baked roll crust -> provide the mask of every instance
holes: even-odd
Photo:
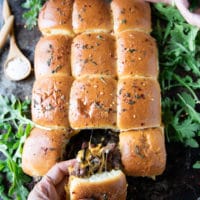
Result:
[[[158,82],[154,79],[138,77],[126,77],[118,80],[117,103],[117,123],[118,127],[121,131],[146,128],[157,127],[161,125],[161,103],[160,88]]]
[[[36,79],[40,78],[41,76],[55,74],[59,73],[60,74],[70,75],[71,73],[71,40],[72,39],[67,36],[61,35],[53,35],[49,36],[41,37],[39,41],[36,46],[35,51],[34,63],[35,65],[35,75]]]
[[[109,8],[109,4],[104,1],[100,0],[76,0],[74,1],[73,10],[73,20],[72,20],[74,32],[76,33],[80,33],[88,31],[95,31],[93,32],[99,31],[108,32],[112,30],[111,17],[111,13]]]
[[[69,139],[70,135],[66,130],[52,130],[50,131],[37,128],[34,128],[31,132],[29,137],[26,140],[23,148],[22,159],[22,168],[25,173],[31,176],[42,176],[46,174],[47,172],[53,165],[62,160],[65,145],[66,145]]]
[[[50,75],[52,76],[47,76],[44,78],[39,79],[34,83],[32,95],[32,118],[33,122],[42,126],[44,126],[54,128],[61,127],[65,128],[69,128],[68,114],[69,98],[70,90],[72,82],[72,77],[63,75]]]
[[[88,77],[82,77],[74,81],[71,90],[70,99],[69,120],[72,128],[75,129],[102,128],[116,128],[116,96],[117,84],[116,80],[108,77],[96,76],[91,77],[87,76]]]
[[[81,34],[74,38],[72,45],[72,60],[71,58],[72,66],[72,75],[75,77],[83,76],[92,74],[107,75],[116,76],[116,64],[115,45],[115,41],[113,37],[111,35],[102,33],[83,33],[85,34]]]
[[[103,173],[98,174],[98,166],[108,158],[103,156],[114,156],[118,165],[111,166],[111,170],[117,166],[121,167],[119,151],[118,146],[119,143],[125,174],[132,176],[154,176],[162,173],[165,166],[166,158],[163,129],[161,125],[161,98],[159,84],[157,80],[158,72],[158,54],[155,40],[150,36],[151,26],[150,5],[143,0],[49,0],[44,5],[40,13],[38,22],[40,30],[44,35],[37,44],[35,52],[35,70],[36,80],[33,87],[32,100],[32,119],[38,128],[42,126],[45,130],[34,128],[24,145],[24,150],[22,159],[24,171],[33,176],[41,176],[61,158],[64,144],[72,135],[62,130],[103,129],[112,129],[118,132],[116,138],[120,132],[120,142],[112,143],[105,146],[98,145],[93,148],[86,149],[87,143],[82,143],[81,150],[83,159],[96,155],[101,151],[102,159],[95,160],[97,164],[91,168],[89,176],[95,173],[95,175],[86,179],[75,178],[71,179],[69,189],[72,200],[88,198],[109,199],[125,199],[126,189],[124,175],[121,171],[115,183],[111,181],[107,171],[108,178],[103,177],[104,183],[96,181]],[[88,168],[94,159],[84,166],[84,162],[81,163],[83,167],[74,170],[82,170]],[[85,154],[95,150],[96,154]],[[106,192],[102,195],[101,190]]]
[[[130,176],[154,176],[162,174],[165,168],[166,162],[166,155],[164,138],[164,132],[162,127],[156,128],[139,130],[123,132],[121,132],[119,138],[120,138],[119,147],[120,145],[121,158],[125,173]]]
[[[72,36],[74,35],[72,25],[72,12],[73,4],[74,0],[50,0],[46,2],[42,8],[39,14],[38,22],[39,30],[44,34],[42,35],[59,34],[64,34]]]
[[[149,33],[151,30],[151,16],[150,7],[149,3],[148,3],[143,0],[112,0],[111,5],[111,9],[113,14],[114,26],[114,33],[118,33],[125,30],[134,29],[140,30]]]
[[[156,43],[155,41],[150,35],[143,32],[135,31],[129,30],[131,31],[125,31],[118,34],[117,39],[117,55],[118,77],[128,76],[129,75],[136,76],[151,77],[156,79],[158,75],[158,56]]]
[[[91,199],[106,200],[104,199],[115,200],[117,199],[122,200],[126,200],[127,188],[126,178],[122,171],[118,170],[113,170],[110,172],[105,172],[98,174],[92,175],[91,177],[87,178],[80,178],[72,176],[70,177],[69,184],[69,192],[70,200]]]

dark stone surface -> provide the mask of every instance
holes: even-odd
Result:
[[[138,178],[128,177],[128,199],[130,200],[134,199],[135,200],[195,200],[200,199],[200,170],[196,170],[192,169],[192,166],[196,160],[200,160],[200,149],[194,149],[186,148],[181,145],[177,144],[167,144],[167,152],[168,156],[167,167],[165,173],[161,176],[157,177],[155,181],[151,179],[147,178]],[[31,31],[24,29],[24,21],[22,18],[22,9],[20,5],[24,1],[18,0],[9,0],[12,11],[16,18],[15,21],[15,30],[16,40],[19,46],[22,51],[29,59],[33,64],[34,48],[37,41],[40,36],[40,34],[37,28]],[[7,95],[13,94],[22,99],[28,96],[30,99],[31,95],[32,86],[34,79],[34,72],[25,80],[18,82],[13,82],[7,79],[3,71],[3,63],[8,53],[9,43],[7,43],[3,50],[0,53],[0,94]],[[3,21],[0,11],[0,25],[2,25]],[[2,4],[3,0],[0,0],[0,10],[2,10]]]

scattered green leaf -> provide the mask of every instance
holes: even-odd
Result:
[[[23,8],[28,9],[26,10],[28,11],[24,12],[23,17],[26,21],[25,27],[29,28],[27,29],[32,29],[36,24],[37,26],[37,20],[39,12],[44,2],[44,0],[26,0],[22,5]]]
[[[196,161],[196,162],[193,166],[194,169],[200,169],[200,161]]]
[[[21,167],[21,161],[22,149],[24,142],[26,138],[29,134],[31,130],[33,125],[32,121],[27,118],[29,114],[30,110],[30,101],[26,100],[22,102],[18,100],[13,96],[9,99],[6,97],[0,96],[0,151],[1,155],[0,166],[0,195],[3,200],[17,199],[18,200],[26,200],[29,192],[26,186],[26,184],[30,182],[31,178],[24,174]]]
[[[154,20],[155,24],[152,35],[156,38],[159,49],[160,77],[159,77],[162,95],[162,101],[163,119],[164,121],[166,134],[169,141],[178,141],[183,143],[187,146],[196,147],[200,147],[196,139],[200,134],[200,113],[197,108],[199,106],[200,102],[197,92],[200,88],[200,33],[198,28],[187,23],[176,8],[172,6],[169,6],[159,3],[153,5]]]

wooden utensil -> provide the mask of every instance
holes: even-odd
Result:
[[[0,49],[2,49],[7,40],[8,36],[11,31],[12,27],[13,27],[14,17],[13,15],[10,15],[7,19],[2,28],[0,32]]]
[[[8,77],[9,78],[14,81],[18,81],[26,78],[31,72],[31,66],[30,62],[23,54],[19,49],[16,43],[14,35],[14,31],[12,27],[12,30],[10,34],[10,47],[9,51],[8,56],[4,64],[4,69],[5,73]],[[3,9],[3,16],[5,21],[8,19],[11,14],[9,6],[7,0],[4,0]]]
[[[18,81],[24,79],[30,74],[31,70],[31,66],[30,62],[22,53],[19,49],[16,44],[15,39],[13,34],[11,34],[10,39],[10,48],[8,56],[4,64],[4,69],[5,73],[8,77],[9,78],[14,81]]]

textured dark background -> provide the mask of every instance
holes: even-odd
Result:
[[[192,169],[192,166],[196,160],[200,160],[200,150],[198,149],[185,148],[180,144],[170,144],[166,143],[167,151],[167,166],[166,170],[162,176],[157,177],[155,181],[151,179],[147,178],[138,178],[128,177],[128,200],[196,200],[200,200],[200,170],[196,170]],[[15,16],[15,32],[16,40],[19,46],[22,51],[29,59],[33,64],[34,48],[40,36],[40,34],[37,28],[33,30],[29,31],[24,28],[24,21],[22,18],[22,13],[23,11],[20,5],[24,2],[20,0],[9,0],[12,12]],[[0,51],[0,94],[7,95],[13,94],[22,99],[26,97],[31,97],[32,86],[34,79],[34,71],[27,79],[23,81],[17,82],[13,82],[7,79],[4,74],[3,69],[3,63],[8,53],[9,43],[7,43],[4,49]],[[2,25],[3,21],[1,14],[3,12],[0,12],[0,25]],[[3,0],[0,0],[0,10],[2,10],[2,6]]]

